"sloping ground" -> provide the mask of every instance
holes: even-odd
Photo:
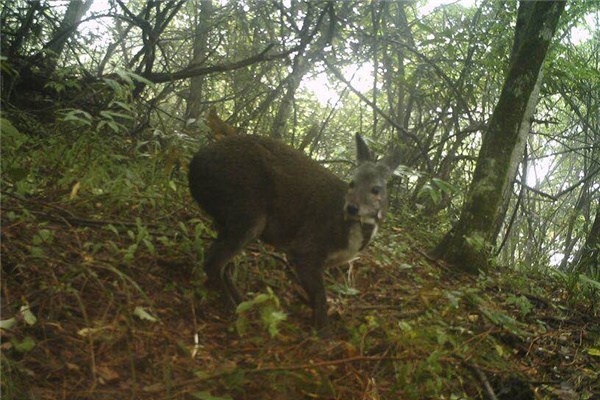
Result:
[[[299,300],[299,289],[289,279],[283,258],[257,245],[238,258],[237,279],[250,300],[239,315],[231,316],[221,308],[218,298],[203,289],[201,269],[196,267],[211,236],[193,203],[185,196],[169,206],[139,206],[133,196],[122,202],[103,202],[98,194],[45,191],[33,197],[5,194],[2,199],[2,399],[464,399],[468,398],[509,399],[600,399],[600,334],[598,289],[583,280],[545,272],[517,271],[501,267],[477,278],[455,274],[446,266],[429,261],[422,253],[429,230],[410,219],[390,221],[377,240],[354,265],[328,271],[328,278],[333,337],[322,340],[311,333],[309,309]]]

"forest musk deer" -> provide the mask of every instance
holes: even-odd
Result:
[[[357,159],[358,165],[353,174],[353,180],[348,184],[307,156],[277,140],[262,137],[242,135],[226,137],[199,150],[190,163],[189,182],[191,195],[213,219],[219,235],[207,254],[204,266],[207,277],[207,286],[219,290],[233,307],[243,300],[233,283],[227,263],[252,240],[260,239],[286,252],[312,307],[315,328],[322,332],[327,325],[327,305],[322,273],[325,266],[339,265],[350,260],[369,243],[386,213],[387,201],[386,181],[400,163],[398,153],[394,152],[377,162],[372,157],[368,147],[361,135],[356,135]]]

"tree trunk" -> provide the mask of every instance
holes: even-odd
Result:
[[[198,21],[194,31],[193,54],[192,65],[199,65],[203,63],[208,55],[208,38],[209,26],[214,14],[214,8],[211,0],[200,0],[198,17]],[[185,117],[186,121],[199,118],[200,115],[204,110],[203,102],[206,96],[204,85],[205,81],[205,76],[196,76],[191,78],[189,93],[186,100],[186,106]]]
[[[496,246],[496,241],[505,220],[506,213],[508,209],[512,192],[512,186],[517,175],[518,167],[523,157],[535,110],[539,97],[539,93],[543,76],[543,69],[540,68],[534,88],[530,96],[524,113],[522,117],[518,131],[517,145],[510,161],[508,175],[510,178],[510,184],[506,186],[501,198],[502,202],[500,210],[494,222],[492,235],[492,245]],[[528,21],[535,17],[534,14],[535,2],[521,1],[519,5],[514,41],[509,64],[512,65],[524,40],[526,40],[525,34]]]
[[[315,24],[314,31],[310,29],[313,18],[313,13],[309,10],[304,18],[302,27],[300,31],[301,40],[300,47],[296,56],[293,61],[292,70],[283,83],[282,87],[285,87],[285,92],[272,125],[270,136],[276,138],[281,138],[286,136],[287,132],[287,122],[291,114],[294,97],[297,90],[304,76],[312,67],[312,60],[317,56],[321,54],[324,47],[332,40],[334,33],[334,26],[335,20],[333,10],[333,4],[329,3],[322,8]],[[329,25],[327,29],[323,23],[325,15],[329,15]],[[321,33],[320,37],[315,40],[316,34]]]
[[[307,56],[301,53],[294,58],[292,71],[286,78],[285,86],[286,90],[280,104],[271,129],[271,137],[280,138],[287,136],[287,123],[291,114],[294,97],[303,77],[311,67],[307,60]]]
[[[46,44],[45,49],[50,51],[50,55],[46,61],[45,65],[46,73],[49,76],[53,74],[57,67],[58,61],[64,50],[65,45],[76,29],[83,16],[91,6],[92,0],[81,1],[81,0],[70,1],[69,3],[61,24],[53,38]]]
[[[585,243],[582,249],[581,256],[577,262],[573,266],[572,271],[585,274],[594,277],[598,276],[600,265],[600,203],[599,201],[596,211],[594,222],[586,238]]]
[[[576,222],[580,215],[582,214],[585,207],[589,207],[589,202],[590,200],[588,196],[590,182],[588,179],[584,184],[581,190],[574,208],[570,210],[570,214],[565,241],[564,255],[559,268],[562,271],[566,271],[569,264],[569,260],[572,251],[575,245],[581,237],[577,237],[573,238],[573,233]]]
[[[34,19],[36,15],[41,9],[41,1],[32,1],[27,3],[28,7],[26,15],[22,24],[16,31],[11,45],[9,47],[7,40],[10,40],[8,35],[2,35],[1,39],[2,49],[8,49],[7,53],[9,58],[13,58],[19,56],[25,56],[19,53],[24,49],[22,47],[25,40],[31,33],[32,28],[34,24]],[[6,2],[4,7],[7,7]]]
[[[512,61],[499,99],[490,121],[483,140],[474,174],[459,221],[432,252],[434,256],[443,258],[463,271],[474,273],[489,266],[489,259],[496,232],[495,226],[503,205],[502,196],[506,194],[506,189],[510,182],[511,164],[515,158],[515,153],[523,148],[521,132],[525,115],[530,111],[530,99],[535,90],[536,83],[551,40],[565,5],[564,0],[550,2],[535,2],[529,15],[528,22],[519,29],[525,29],[525,33],[514,35],[523,39]]]

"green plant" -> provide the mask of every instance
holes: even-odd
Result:
[[[459,191],[457,187],[445,181],[438,178],[432,178],[430,183],[424,184],[417,194],[417,198],[420,199],[428,198],[432,203],[436,205],[440,203],[444,195],[452,195]]]
[[[263,328],[266,329],[271,337],[276,336],[279,332],[279,326],[281,322],[286,320],[287,317],[285,313],[281,311],[280,302],[278,298],[269,287],[266,293],[257,294],[253,299],[240,303],[236,310],[238,317],[236,321],[236,329],[239,335],[244,336],[248,331],[252,323],[251,313],[258,313],[260,318]]]
[[[517,306],[522,316],[527,316],[533,310],[533,306],[526,296],[519,296],[511,295],[507,297],[506,302],[507,304],[511,304]]]

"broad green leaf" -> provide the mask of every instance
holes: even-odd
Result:
[[[10,329],[15,326],[17,322],[15,318],[13,318],[15,317],[4,320],[0,320],[0,329]]]

